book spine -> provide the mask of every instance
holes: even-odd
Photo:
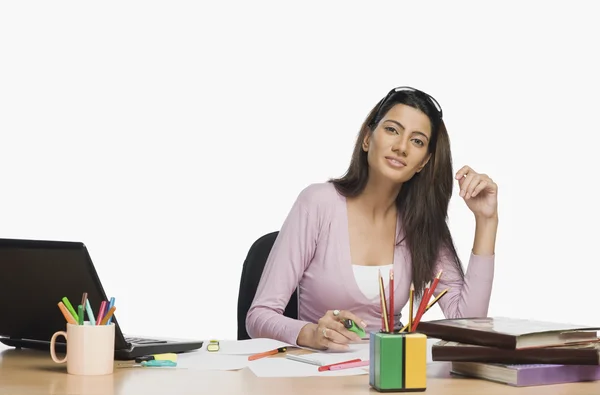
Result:
[[[517,381],[516,386],[532,386],[558,384],[600,380],[600,368],[596,366],[557,365],[549,367],[547,366],[534,367],[530,367],[523,369],[519,369],[517,373]]]
[[[597,350],[568,349],[557,349],[547,348],[520,350],[510,350],[487,347],[459,346],[443,346],[433,345],[431,349],[432,361],[463,362],[498,363],[503,364],[551,364],[574,365],[600,365],[599,356]]]
[[[514,336],[493,332],[463,328],[446,326],[425,322],[420,322],[418,328],[417,332],[421,333],[431,338],[451,341],[461,343],[483,346],[488,346],[506,349],[515,349],[517,340],[516,336]]]

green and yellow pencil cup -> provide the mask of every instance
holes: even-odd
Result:
[[[370,343],[369,382],[371,387],[380,392],[417,392],[426,390],[427,337],[420,333],[398,333],[370,332]]]

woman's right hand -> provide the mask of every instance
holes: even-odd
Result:
[[[353,320],[356,324],[366,330],[366,324],[359,318],[350,312],[346,311],[330,310],[320,319],[317,324],[309,324],[304,326],[300,332],[297,342],[299,346],[308,347],[316,349],[326,349],[334,351],[344,351],[348,348],[348,344],[353,341],[360,341],[361,339],[357,334],[349,330],[344,326],[343,321],[349,319]]]

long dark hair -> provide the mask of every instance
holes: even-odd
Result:
[[[367,153],[361,148],[365,135],[372,133],[385,114],[396,104],[404,104],[422,111],[430,120],[432,131],[428,152],[431,156],[424,168],[403,184],[396,200],[396,205],[403,224],[404,237],[411,255],[412,275],[416,295],[421,295],[427,283],[435,278],[435,267],[442,254],[453,263],[461,277],[465,278],[461,262],[458,256],[446,220],[454,181],[449,137],[441,115],[441,108],[437,109],[429,95],[417,90],[403,90],[396,92],[392,91],[372,109],[360,129],[348,170],[343,177],[330,180],[340,194],[346,197],[355,197],[363,191],[367,183],[369,175],[369,166],[367,160]]]

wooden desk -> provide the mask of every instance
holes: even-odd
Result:
[[[291,395],[301,394],[326,395],[379,394],[368,386],[368,375],[339,377],[277,378],[258,378],[250,371],[246,369],[239,371],[206,371],[177,369],[127,368],[116,369],[114,374],[106,376],[88,377],[73,376],[66,373],[66,364],[56,365],[50,358],[49,353],[31,350],[16,350],[0,345],[0,394],[57,395],[89,394],[114,395],[128,394],[143,395],[199,394],[214,395],[222,394]],[[428,366],[428,388],[424,394],[434,395],[441,394],[479,395],[484,394],[496,395],[527,394],[561,395],[574,394],[600,394],[600,382],[517,388],[480,380],[452,377],[448,373],[449,366],[445,363],[436,363]]]

